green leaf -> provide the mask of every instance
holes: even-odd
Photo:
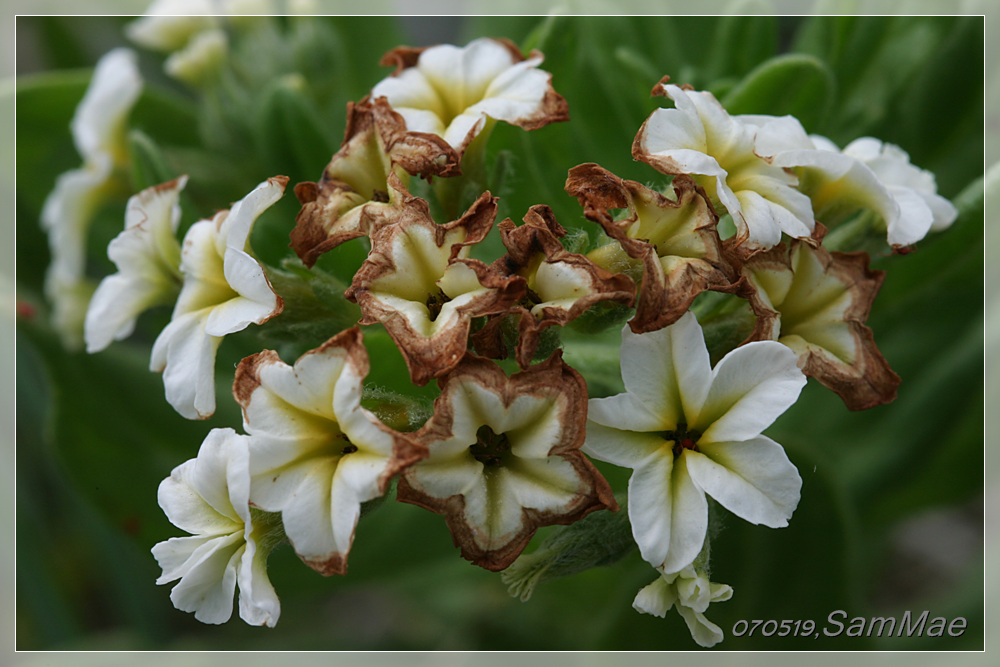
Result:
[[[279,78],[263,94],[254,125],[255,139],[272,173],[280,173],[290,176],[294,182],[305,180],[322,170],[334,151],[335,145],[319,115],[306,93],[306,82],[301,76],[292,75]]]
[[[743,76],[764,61],[774,56],[777,49],[777,20],[772,16],[757,16],[735,15],[718,18],[715,32],[712,56],[706,67],[707,75],[714,78]],[[761,4],[744,1],[744,5]]]
[[[793,54],[774,57],[750,72],[744,80],[727,94],[722,101],[723,106],[733,115],[746,114],[795,115],[808,130],[819,126],[828,112],[834,95],[835,85],[833,74],[823,62],[812,56]]]
[[[139,540],[149,545],[170,535],[173,531],[156,502],[156,488],[174,466],[195,455],[211,423],[187,421],[174,412],[164,399],[161,377],[148,370],[148,351],[119,343],[96,355],[71,354],[65,351],[51,332],[37,323],[30,325],[26,323],[18,329],[44,359],[52,389],[46,439],[79,491],[91,501],[111,524],[134,535]]]

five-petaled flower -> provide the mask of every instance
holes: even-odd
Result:
[[[802,371],[837,393],[851,410],[865,409],[894,400],[900,379],[891,369],[875,344],[872,330],[864,324],[884,278],[884,272],[870,270],[866,253],[831,252],[810,242],[794,240],[787,246],[783,244],[754,256],[742,268],[752,290],[748,297],[757,319],[749,340],[777,340],[797,353]]]
[[[227,428],[212,430],[205,439],[196,457],[178,466],[159,486],[158,502],[172,524],[188,532],[189,536],[169,539],[154,546],[152,552],[163,571],[156,584],[164,584],[180,579],[169,595],[175,606],[182,611],[193,612],[199,621],[216,624],[227,622],[232,614],[234,590],[239,586],[239,616],[249,624],[274,626],[280,614],[280,604],[266,573],[267,557],[279,538],[271,534],[271,522],[264,516],[256,516],[249,504],[250,485],[249,454],[246,438]]]
[[[415,436],[429,448],[429,456],[402,473],[398,489],[398,499],[444,515],[454,541],[465,558],[486,569],[501,570],[514,561],[540,526],[572,523],[597,509],[618,509],[609,485],[581,452],[586,418],[586,386],[581,376],[563,362],[558,352],[546,361],[508,377],[494,362],[470,355],[440,381],[442,393],[435,402],[435,414]]]
[[[372,232],[372,248],[367,259],[357,272],[345,296],[358,303],[364,316],[360,324],[382,323],[403,354],[413,382],[421,385],[455,367],[465,354],[472,318],[506,311],[525,294],[525,280],[518,276],[507,276],[478,260],[469,258],[471,246],[481,241],[491,229],[496,215],[497,201],[488,192],[480,196],[460,219],[441,225],[433,222],[426,200],[404,194],[395,224],[381,226]]]
[[[130,198],[126,207],[125,228],[108,246],[108,256],[118,268],[118,272],[104,278],[91,299],[85,322],[85,339],[88,353],[104,350],[113,340],[122,340],[133,332],[138,315],[149,307],[173,302],[179,290],[182,278],[180,272],[181,247],[175,235],[180,218],[179,195],[188,180],[183,176],[176,180],[144,190]]]
[[[899,147],[870,137],[862,137],[851,142],[841,151],[829,138],[807,134],[795,117],[744,116],[739,118],[759,126],[756,143],[758,151],[776,165],[794,170],[800,175],[800,189],[811,197],[817,220],[829,227],[862,209],[873,210],[886,230],[888,244],[897,248],[911,245],[924,238],[929,231],[939,231],[949,226],[957,216],[956,208],[946,199],[938,195],[934,174],[911,164],[907,153]]]
[[[359,329],[355,327],[337,335],[297,360],[293,366],[285,365],[274,351],[265,351],[242,360],[237,370],[233,391],[243,410],[245,430],[249,436],[251,485],[250,500],[253,505],[272,512],[281,512],[284,529],[297,554],[306,564],[324,575],[344,574],[362,503],[383,496],[390,481],[400,470],[426,455],[426,450],[409,436],[393,432],[361,405],[362,383],[370,367]]]
[[[666,174],[689,174],[705,189],[714,203],[718,203],[731,215],[737,231],[735,246],[746,253],[772,247],[780,242],[782,233],[795,237],[809,237],[815,224],[809,197],[796,189],[797,177],[760,155],[755,145],[756,127],[730,115],[710,92],[688,90],[664,81],[654,87],[653,94],[666,96],[675,101],[676,109],[656,109],[645,122],[634,140],[632,155]]]
[[[728,600],[732,597],[733,591],[729,585],[710,582],[707,575],[691,566],[687,566],[679,572],[672,573],[660,572],[660,576],[656,580],[639,591],[633,603],[633,608],[640,612],[663,618],[669,610],[675,607],[686,623],[694,641],[704,647],[712,647],[724,638],[723,630],[704,616],[711,602],[720,602]]]
[[[212,219],[195,222],[185,236],[181,254],[180,269],[184,281],[170,321],[154,342],[150,364],[151,370],[162,371],[167,401],[182,415],[190,419],[205,419],[215,412],[214,362],[217,349],[223,337],[244,329],[251,323],[261,324],[282,311],[283,301],[273,290],[261,264],[247,252],[251,228],[260,214],[281,198],[288,178],[279,175],[263,182],[229,210],[219,211]]]
[[[536,68],[542,63],[542,54],[534,52],[525,60],[517,46],[505,39],[480,38],[463,47],[441,45],[425,48],[398,47],[384,56],[381,64],[396,66],[395,73],[373,86],[371,98],[385,97],[389,103],[405,120],[407,130],[441,135],[460,155],[464,154],[469,144],[496,119],[530,130],[568,119],[567,103],[551,86],[551,74]]]
[[[806,381],[791,350],[771,341],[749,343],[730,352],[712,370],[701,328],[690,311],[668,328],[636,335],[626,327],[622,331],[621,366],[626,393],[590,400],[585,452],[598,459],[634,470],[629,482],[628,510],[634,536],[644,560],[666,572],[678,572],[691,563],[702,549],[708,526],[707,494],[742,519],[772,527],[784,527],[798,503],[801,479],[781,446],[760,433],[794,402]]]

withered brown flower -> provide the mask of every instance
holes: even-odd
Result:
[[[440,380],[442,393],[436,401],[434,415],[414,436],[430,450],[430,456],[407,470],[399,480],[398,499],[444,515],[456,546],[460,548],[463,557],[484,568],[495,571],[506,568],[519,555],[539,526],[572,523],[593,511],[606,508],[618,510],[609,484],[579,450],[584,442],[588,394],[582,377],[562,361],[558,352],[547,361],[507,377],[496,363],[470,354],[455,369]]]
[[[563,326],[600,301],[611,300],[631,306],[634,300],[635,284],[627,275],[607,271],[583,255],[568,252],[558,240],[567,234],[548,206],[537,205],[530,208],[521,227],[508,218],[499,224],[502,240],[509,253],[492,264],[504,274],[522,276],[527,282],[527,291],[523,300],[510,311],[518,320],[519,333],[515,356],[522,369],[529,365],[539,345],[540,335],[545,328],[555,325]],[[505,314],[492,317],[477,336],[477,346],[496,352],[492,356],[506,356],[500,350],[503,346],[501,324]]]
[[[517,276],[507,276],[478,260],[469,258],[470,247],[483,239],[492,227],[496,214],[496,200],[487,192],[482,194],[460,219],[441,225],[436,224],[431,217],[427,201],[404,193],[398,207],[394,224],[381,226],[372,231],[372,249],[345,294],[347,298],[358,303],[363,313],[362,325],[382,323],[401,351],[414,383],[421,385],[456,366],[466,352],[472,318],[506,311],[525,294],[525,280]]]
[[[332,158],[318,183],[308,182],[297,184],[295,193],[302,206],[291,235],[291,246],[306,265],[311,267],[322,254],[346,241],[369,234],[371,228],[383,220],[380,209],[397,205],[408,175],[427,177],[434,175],[449,176],[459,174],[459,156],[441,137],[421,132],[408,132],[401,116],[393,111],[383,98],[357,104],[349,103],[345,138],[340,149]]]
[[[749,340],[778,340],[798,353],[800,369],[840,395],[849,409],[859,410],[890,402],[895,399],[900,380],[876,347],[872,331],[865,323],[884,278],[884,272],[869,269],[869,256],[863,252],[846,253],[828,251],[813,240],[792,240],[789,245],[784,244],[752,256],[742,269],[751,289],[748,298],[757,319]]]
[[[732,270],[724,255],[716,227],[718,219],[702,190],[687,176],[676,176],[672,183],[673,198],[661,194],[637,182],[625,180],[591,162],[570,169],[565,191],[579,199],[587,217],[601,225],[614,242],[588,255],[604,266],[640,265],[642,275],[635,316],[628,324],[635,333],[658,330],[674,322],[686,312],[697,295],[708,289],[726,289],[731,285]],[[616,209],[625,209],[625,215],[617,220],[612,212]]]

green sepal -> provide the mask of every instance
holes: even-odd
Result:
[[[139,130],[131,130],[128,135],[128,147],[130,159],[130,180],[134,192],[138,192],[147,188],[167,182],[173,179],[177,176],[171,169],[163,152],[157,143],[145,133]]]

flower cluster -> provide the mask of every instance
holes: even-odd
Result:
[[[228,621],[238,585],[240,617],[250,624],[275,625],[280,609],[265,566],[270,551],[286,539],[303,563],[324,575],[344,575],[363,507],[389,494],[442,516],[462,557],[487,570],[527,571],[511,588],[523,598],[557,559],[568,573],[612,561],[593,548],[611,515],[659,577],[635,596],[635,610],[659,616],[676,607],[698,644],[711,647],[724,636],[704,615],[710,603],[730,599],[732,588],[709,581],[710,513],[720,508],[746,521],[775,528],[787,525],[799,502],[802,480],[784,448],[763,432],[795,402],[810,376],[837,393],[851,410],[891,402],[899,384],[865,323],[883,279],[864,253],[843,246],[848,221],[883,233],[897,251],[954,220],[955,209],[936,193],[932,176],[914,167],[900,149],[865,137],[839,151],[823,137],[809,136],[794,117],[731,116],[711,94],[661,81],[652,91],[675,105],[654,111],[638,130],[631,154],[652,168],[650,186],[623,179],[593,162],[570,168],[564,189],[604,233],[591,246],[570,248],[569,234],[545,203],[525,211],[522,224],[502,219],[482,168],[492,127],[499,121],[531,131],[570,118],[537,51],[526,55],[505,39],[478,39],[463,47],[396,48],[382,59],[396,70],[348,108],[344,140],[316,181],[295,184],[299,213],[288,225],[294,257],[278,268],[260,261],[249,243],[255,221],[282,198],[289,178],[274,175],[226,210],[191,224],[178,240],[186,175],[135,194],[127,204],[125,228],[107,250],[118,272],[103,279],[89,304],[84,331],[89,353],[131,335],[140,312],[173,303],[172,317],[152,346],[150,369],[162,373],[167,402],[187,419],[207,419],[216,409],[215,356],[224,336],[296,315],[290,284],[331,280],[317,264],[335,247],[354,242],[365,254],[336,298],[356,318],[290,364],[274,349],[247,356],[236,369],[231,392],[242,410],[242,431],[217,427],[207,435],[196,458],[179,465],[160,486],[159,503],[172,523],[191,534],[153,547],[175,606],[210,624]],[[623,392],[603,397],[562,357],[561,336],[595,325],[600,310],[599,326],[623,325],[618,356]],[[370,389],[365,331],[383,327],[402,354],[412,386],[437,385],[433,406]],[[148,19],[132,25],[133,37],[151,47],[200,54],[218,26],[206,17],[184,24]],[[632,470],[624,508],[592,459]],[[565,537],[522,557],[538,528],[565,525]],[[489,257],[494,228],[506,254]],[[711,336],[724,324],[736,337]],[[188,72],[175,52],[174,72]]]

